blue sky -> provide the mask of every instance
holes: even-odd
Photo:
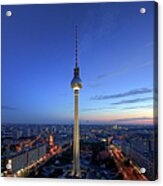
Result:
[[[80,92],[80,119],[81,123],[110,123],[120,121],[134,123],[150,123],[152,118],[153,96],[153,49],[154,33],[153,35],[154,22],[153,18],[154,12],[154,2],[138,2],[136,3],[102,3],[94,4],[28,5],[7,5],[2,7],[2,122],[23,123],[73,123],[73,91],[70,86],[71,79],[73,78],[73,70],[75,62],[75,25],[78,24],[79,46],[79,63],[81,78],[83,82],[83,88]],[[139,9],[144,6],[147,11],[145,14],[140,14]],[[8,17],[4,14],[8,10],[12,10],[12,16]]]

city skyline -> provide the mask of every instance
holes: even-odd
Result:
[[[145,3],[139,2],[132,6],[132,3],[112,4],[101,3],[100,5],[94,4],[66,4],[57,5],[11,6],[7,6],[2,9],[2,69],[2,122],[11,123],[73,123],[73,99],[69,81],[72,77],[72,70],[75,57],[74,48],[75,50],[74,27],[77,23],[80,30],[79,41],[79,61],[81,68],[82,79],[85,83],[84,90],[81,91],[80,98],[82,101],[80,105],[80,123],[109,124],[119,123],[120,124],[153,124],[153,96],[154,92],[153,77],[153,34],[152,30],[154,22],[152,18],[154,12],[153,7],[153,1],[145,5],[147,10],[146,14],[142,14],[138,11]],[[11,17],[5,16],[5,11],[10,8],[13,13]],[[125,19],[129,17],[132,21]],[[38,11],[35,11],[36,6]]]

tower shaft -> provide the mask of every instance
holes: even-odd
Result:
[[[78,98],[79,92],[80,91],[76,90],[74,92],[74,108],[75,106],[74,110],[75,108],[74,115],[74,134],[73,149],[73,175],[76,176],[80,177],[80,143],[79,126],[78,111]]]

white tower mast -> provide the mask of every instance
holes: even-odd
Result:
[[[77,25],[76,27],[76,48],[75,52],[76,54],[75,61],[74,76],[71,82],[71,86],[74,91],[74,125],[73,148],[73,170],[72,174],[77,177],[80,177],[80,134],[79,127],[78,110],[78,100],[79,92],[82,87],[82,82],[79,76],[78,58],[78,36]]]

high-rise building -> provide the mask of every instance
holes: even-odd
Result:
[[[73,148],[73,168],[72,175],[77,176],[75,177],[80,177],[80,134],[79,127],[78,110],[78,100],[79,92],[82,87],[82,82],[79,75],[78,58],[78,36],[77,25],[76,28],[76,47],[75,54],[76,52],[75,61],[74,76],[71,82],[71,86],[74,91],[74,125]]]
[[[52,146],[54,145],[54,139],[52,134],[50,134],[49,139],[49,145]]]

